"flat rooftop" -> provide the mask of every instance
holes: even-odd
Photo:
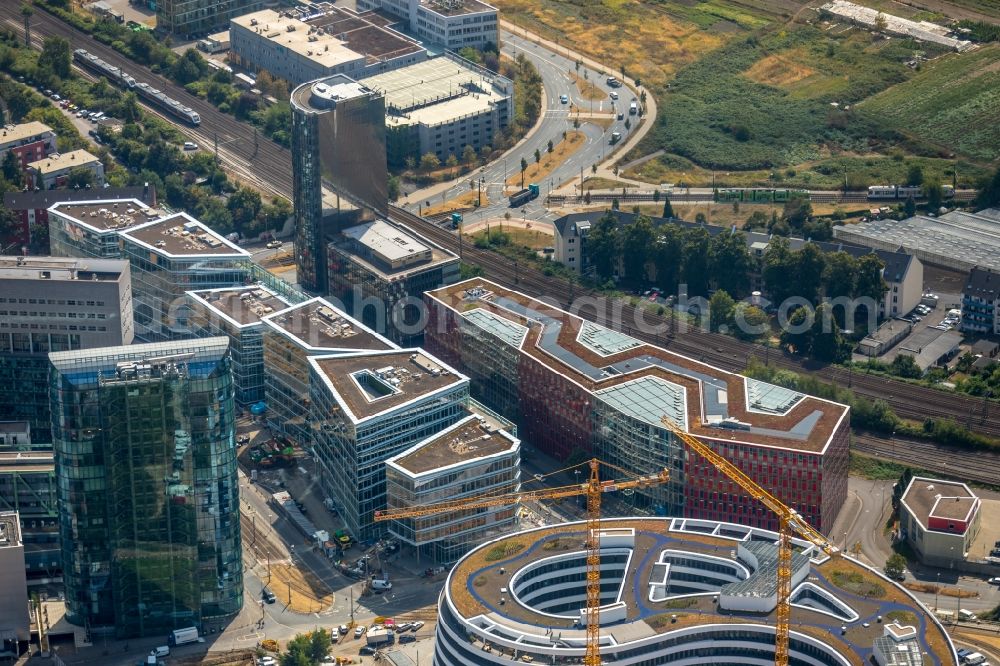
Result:
[[[445,263],[459,260],[455,254],[421,239],[416,233],[403,225],[377,220],[342,230],[343,239],[331,243],[336,249],[364,266],[369,270],[389,280],[402,278],[414,273]]]
[[[378,351],[395,349],[396,345],[337,308],[332,304],[321,298],[315,298],[267,316],[263,319],[271,326],[293,339],[302,346],[312,351]]]
[[[8,146],[25,140],[38,138],[47,133],[52,133],[53,131],[50,127],[38,121],[29,122],[13,125],[7,125],[0,128],[0,146]]]
[[[454,16],[493,11],[497,11],[496,8],[479,0],[421,0],[420,5],[422,7],[435,12],[444,16]]]
[[[387,461],[407,472],[417,475],[463,463],[467,463],[497,454],[513,451],[517,446],[518,440],[503,430],[503,425],[488,415],[474,412],[467,417],[438,434],[422,442]]]
[[[386,27],[382,18],[368,12],[359,14],[350,9],[328,5],[321,14],[304,21],[297,17],[300,13],[292,11],[279,12],[267,9],[230,19],[232,23],[254,32],[282,47],[325,67],[332,68],[352,61],[363,60],[369,64],[404,56],[425,50],[417,42],[396,31]]]
[[[664,414],[687,431],[701,437],[812,452],[824,452],[840,421],[848,416],[848,407],[743,377],[640,341],[481,278],[474,278],[424,294],[451,309],[469,323],[496,335],[500,340],[584,388],[597,398],[655,427],[661,427],[660,419]]]
[[[964,521],[969,518],[979,499],[965,483],[922,477],[913,477],[901,500],[927,529],[929,517]]]
[[[229,241],[186,213],[178,213],[122,232],[122,236],[141,243],[153,251],[168,257],[190,257],[205,256],[250,258],[251,254]]]
[[[189,292],[204,302],[205,306],[240,326],[246,326],[260,322],[262,318],[274,312],[287,308],[290,304],[279,296],[262,286],[247,286],[249,287],[229,288]]]
[[[48,473],[54,471],[54,453],[50,451],[0,451],[0,473]]]
[[[118,281],[128,266],[128,262],[123,260],[64,257],[36,257],[0,256],[0,279],[60,281]]]
[[[361,79],[366,86],[385,93],[387,110],[397,113],[409,112],[428,105],[438,105],[450,99],[479,95],[485,103],[500,97],[487,74],[456,58],[441,56],[400,68]]]
[[[315,357],[309,359],[355,421],[361,421],[446,389],[468,383],[466,378],[426,352],[418,348],[378,353],[352,354],[334,357]]]
[[[57,203],[50,208],[51,211],[76,221],[98,232],[121,231],[156,219],[162,214],[158,211],[150,208],[136,198],[126,200],[98,200],[69,203]]]
[[[305,83],[295,88],[291,94],[291,101],[294,106],[301,109],[318,113],[322,113],[335,108],[338,103],[348,100],[376,95],[375,91],[342,74],[336,74],[329,77]]]
[[[81,149],[64,153],[56,154],[55,153],[41,160],[29,163],[28,167],[34,169],[43,175],[60,171],[78,166],[87,166],[100,162],[97,157],[85,150]]]
[[[619,645],[677,632],[678,640],[684,641],[682,630],[698,625],[723,624],[738,630],[742,624],[776,625],[776,612],[752,612],[719,608],[722,596],[755,596],[746,586],[761,578],[773,581],[776,564],[776,533],[734,524],[676,518],[625,518],[601,520],[603,556],[607,557],[612,549],[619,557],[617,598],[624,605],[625,619],[602,627],[601,634]],[[501,606],[500,596],[519,597],[520,580],[541,558],[578,556],[582,570],[587,554],[581,547],[586,538],[586,523],[578,522],[527,530],[483,544],[466,555],[452,570],[445,587],[446,601],[461,616],[479,627],[475,639],[481,643],[483,634],[525,639],[525,646],[583,647],[587,632],[576,623],[576,609],[542,614],[533,606],[552,601],[543,593],[543,601],[511,599]],[[871,663],[873,642],[885,632],[879,619],[895,609],[916,617],[916,641],[940,663],[952,663],[949,643],[942,627],[929,616],[927,610],[895,582],[845,556],[832,559],[811,549],[807,556],[800,553],[801,542],[795,541],[794,570],[808,569],[792,589],[791,624],[793,634],[808,635],[834,650],[853,666]],[[879,598],[863,596],[850,588],[860,582],[882,588]],[[804,603],[802,592],[812,584],[814,598],[823,599],[823,603]],[[743,553],[765,553],[769,550],[773,557],[755,562]],[[566,589],[567,597],[585,602],[579,590]],[[674,574],[673,566],[684,566],[682,577]],[[613,595],[602,591],[608,604]],[[489,626],[474,619],[488,618]],[[839,588],[838,580],[852,581]],[[696,581],[692,590],[686,581]],[[614,538],[617,545],[605,545]]]

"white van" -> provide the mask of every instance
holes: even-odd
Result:
[[[371,584],[373,590],[387,591],[392,589],[392,583],[387,580],[373,579]]]
[[[964,658],[964,663],[971,666],[982,664],[986,661],[986,657],[982,654],[977,652],[973,652]]]
[[[164,657],[170,655],[170,648],[167,646],[161,646],[154,648],[151,652],[151,654],[157,657]]]
[[[959,620],[964,621],[973,621],[977,619],[977,615],[966,609],[959,609],[958,614]]]

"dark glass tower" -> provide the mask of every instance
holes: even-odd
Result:
[[[50,354],[50,380],[54,445],[60,505],[60,527],[68,620],[91,629],[112,627],[119,637],[161,635],[211,619],[234,617],[242,608],[242,572],[232,379],[226,337]]]
[[[388,209],[388,192],[384,96],[343,75],[333,76],[303,84],[291,94],[292,122],[293,202],[295,214],[295,252],[298,283],[306,290],[323,294],[328,292],[325,250],[327,239],[346,227],[387,215]]]

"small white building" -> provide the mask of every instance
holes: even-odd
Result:
[[[483,409],[473,407],[465,418],[386,461],[386,498],[388,508],[417,506],[483,495],[517,492],[520,488],[520,440],[508,430],[516,430],[512,424]],[[454,562],[476,545],[514,528],[518,520],[519,502],[485,509],[461,510],[416,518],[393,521],[388,528],[392,534],[438,564]]]
[[[900,524],[902,535],[918,555],[923,563],[932,566],[952,566],[957,561],[963,561],[980,529],[980,515],[981,501],[965,483],[920,477],[913,477],[903,495],[900,504]]]
[[[86,169],[94,174],[94,186],[101,188],[104,184],[104,168],[100,159],[87,151],[82,149],[59,154],[52,154],[45,158],[29,163],[26,169],[30,188],[51,189],[67,185],[70,173],[75,169]]]
[[[499,45],[497,28],[498,24],[498,9],[480,0],[357,0],[358,11],[371,10],[381,10],[407,21],[411,31],[421,39],[455,51],[465,47],[480,48],[489,43]]]

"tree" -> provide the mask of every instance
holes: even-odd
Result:
[[[683,278],[688,286],[688,293],[693,296],[706,296],[708,291],[709,275],[709,258],[710,236],[705,228],[695,228],[688,231],[684,248]]]
[[[772,301],[780,304],[795,293],[795,272],[797,268],[797,262],[787,239],[782,237],[776,237],[771,239],[764,255],[763,272],[764,283]]]
[[[830,298],[845,297],[853,297],[857,287],[857,275],[858,265],[853,256],[843,251],[827,254],[823,278],[825,295]]]
[[[792,228],[801,229],[805,222],[812,218],[812,210],[810,200],[804,196],[792,196],[784,205],[782,217]]]
[[[88,187],[93,187],[96,183],[96,178],[94,172],[88,168],[84,167],[74,167],[69,172],[67,176],[67,186],[70,188],[78,188],[82,189]]]
[[[903,210],[904,214],[907,218],[913,217],[916,213],[916,204],[913,196],[912,195],[907,198],[904,204]]]
[[[13,185],[20,187],[22,183],[22,172],[20,160],[14,150],[9,150],[5,155],[0,170],[2,170],[2,175],[4,179]]]
[[[179,83],[184,85],[205,77],[208,73],[209,67],[207,63],[197,50],[189,48],[175,63],[173,69],[173,77]]]
[[[718,234],[712,238],[710,249],[710,269],[715,279],[717,287],[735,298],[743,297],[747,283],[747,276],[750,270],[751,261],[744,234],[737,232]]]
[[[526,159],[522,156],[520,163],[521,187],[523,190],[524,186],[524,173],[528,167],[528,163]]]
[[[982,208],[986,208],[1000,205],[1000,168],[999,166],[991,178],[982,182],[980,188],[980,192],[975,201],[977,207]]]
[[[833,317],[830,304],[824,303],[815,309],[815,319],[813,324],[811,356],[815,359],[832,363],[837,363],[847,360],[850,356],[851,345],[844,338],[839,325]]]
[[[808,319],[812,314],[811,310],[806,307],[799,307],[791,313],[788,319],[788,325],[783,328],[780,334],[780,343],[783,347],[793,350],[799,354],[808,355],[813,346],[813,326],[806,326]]]
[[[695,222],[698,224],[703,225],[707,224],[707,219],[704,213],[698,212],[695,216]]]
[[[736,304],[732,297],[724,289],[718,289],[712,296],[709,301],[710,319],[710,324],[711,330],[721,332],[727,332],[733,329],[733,322]],[[726,327],[724,331],[722,327]]]
[[[603,280],[609,279],[613,276],[615,264],[619,254],[619,240],[617,216],[609,212],[600,218],[588,237],[588,245],[591,262],[598,276]]]
[[[549,140],[547,144],[547,152],[551,154],[553,152],[554,146],[553,141]]]
[[[927,199],[927,210],[936,214],[942,205],[943,197],[943,189],[940,182],[936,180],[925,182],[923,189]]]
[[[743,230],[751,231],[755,229],[767,227],[768,219],[767,215],[762,211],[756,210],[747,219],[743,226]]]
[[[878,12],[874,22],[874,27],[876,31],[880,32],[884,32],[887,27],[887,21],[884,14],[882,12]]]
[[[289,641],[285,652],[280,655],[280,666],[314,666],[322,661],[328,653],[332,644],[331,634],[326,630],[321,629],[316,631],[297,635]]]
[[[739,338],[746,340],[753,340],[767,332],[768,315],[761,309],[744,301],[740,301],[736,306],[734,319],[736,324],[735,333]]]
[[[640,284],[646,278],[646,267],[650,257],[655,236],[650,217],[640,214],[633,223],[624,228],[621,241],[622,255],[628,259],[624,263],[625,278],[634,285]]]
[[[680,270],[683,259],[683,236],[680,228],[672,224],[665,224],[658,228],[659,233],[652,252],[652,259],[656,274],[656,283],[664,290],[669,293],[677,293]]]
[[[262,206],[262,201],[259,192],[244,187],[240,187],[228,198],[227,207],[232,217],[232,221],[237,230],[240,230],[260,213]]]
[[[390,201],[395,201],[399,198],[401,190],[400,185],[400,181],[398,177],[390,174],[388,177],[387,186],[388,197]]]
[[[907,185],[912,186],[919,186],[923,184],[924,180],[924,176],[922,168],[919,164],[911,164],[908,169],[907,176]]]
[[[69,41],[60,37],[47,37],[44,42],[42,51],[37,60],[39,71],[61,78],[69,77],[71,69],[71,55]]]
[[[452,168],[458,165],[458,160],[453,153],[449,153],[449,154],[446,160],[446,166]]]
[[[429,171],[434,170],[440,167],[441,163],[438,157],[433,152],[428,152],[421,156],[419,164],[420,164],[420,169],[424,171]]]
[[[899,553],[893,553],[887,560],[884,569],[886,576],[893,580],[897,580],[903,577],[906,566],[906,559]]]
[[[857,270],[857,279],[855,291],[853,295],[857,298],[866,297],[873,299],[876,303],[881,301],[888,290],[888,286],[882,275],[885,265],[883,261],[873,252],[863,255],[858,259]]]
[[[671,219],[675,217],[669,197],[664,196],[664,201],[662,213],[662,217],[667,219]]]
[[[822,285],[825,266],[825,258],[823,253],[815,243],[806,243],[796,254],[796,277],[798,294],[812,302],[816,302],[820,288]]]
[[[463,149],[462,157],[462,161],[467,164],[471,165],[475,163],[477,159],[477,154],[475,149],[467,143]]]
[[[541,155],[541,153],[539,149],[535,149],[534,154],[535,162],[537,165],[540,161]]]
[[[900,353],[894,358],[889,369],[891,373],[899,377],[916,379],[922,377],[923,373],[912,355]]]

